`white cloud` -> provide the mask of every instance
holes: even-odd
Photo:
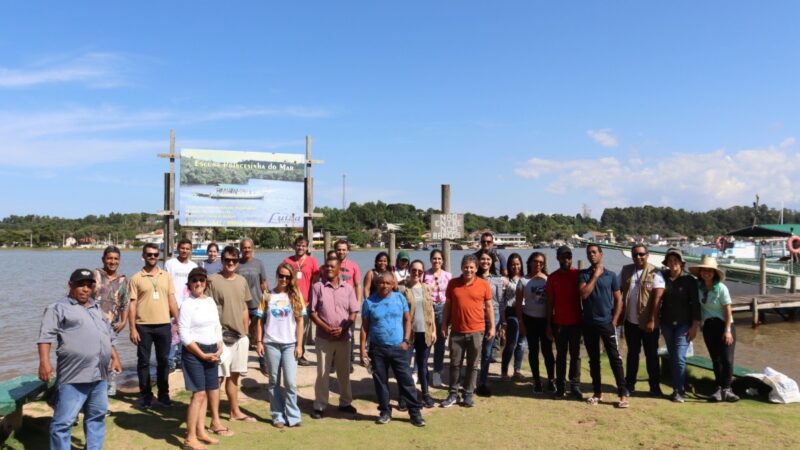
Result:
[[[87,86],[97,88],[109,88],[125,84],[122,67],[127,64],[128,58],[119,54],[98,52],[92,52],[76,56],[63,56],[40,61],[21,68],[0,67],[0,88],[28,88],[40,85],[62,83],[81,83]]]
[[[587,135],[593,140],[597,143],[604,147],[609,148],[617,147],[619,143],[617,137],[613,134],[611,129],[606,128],[598,130],[587,130]]]
[[[27,167],[54,167],[121,160],[136,155],[146,158],[167,150],[167,138],[152,140],[152,136],[162,137],[171,128],[218,121],[263,117],[314,118],[328,117],[329,112],[323,108],[301,107],[235,107],[203,112],[185,112],[165,110],[131,111],[111,106],[92,108],[76,108],[38,112],[0,111],[0,165]],[[203,147],[232,148],[243,145],[252,149],[273,149],[290,146],[302,146],[302,140],[265,142],[261,141],[206,141],[192,140],[192,145]],[[179,136],[178,146],[183,147],[189,145],[190,141],[181,141]]]
[[[800,200],[800,191],[792,183],[800,172],[800,155],[794,138],[789,138],[776,145],[732,152],[721,149],[703,153],[676,153],[622,162],[612,157],[595,159],[549,160],[534,157],[520,164],[515,170],[516,176],[540,181],[548,193],[564,196],[577,196],[579,201],[593,201],[604,206],[641,205],[647,203],[691,209],[702,209],[747,204],[758,194],[767,204],[777,204],[782,201],[797,204]]]

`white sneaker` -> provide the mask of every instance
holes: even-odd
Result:
[[[440,388],[443,387],[441,372],[433,372],[432,375],[432,386],[436,388]]]

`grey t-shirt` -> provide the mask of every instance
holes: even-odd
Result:
[[[425,332],[424,304],[423,287],[419,285],[412,288],[412,292],[415,299],[415,314],[413,320],[413,332]]]
[[[254,258],[247,262],[245,262],[240,260],[236,273],[244,277],[248,284],[252,298],[247,303],[248,309],[253,309],[257,308],[262,298],[261,283],[262,280],[267,281],[267,275],[266,268],[262,261],[256,258]]]
[[[74,299],[66,297],[46,307],[44,312],[37,344],[47,343],[56,345],[57,365],[57,380],[59,384],[73,383],[89,383],[107,379],[111,360],[112,348],[116,341],[116,337],[108,321],[95,301],[90,299],[90,306],[86,308]]]

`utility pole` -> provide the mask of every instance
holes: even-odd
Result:
[[[308,246],[309,250],[313,249],[313,236],[314,232],[313,223],[313,218],[319,218],[324,215],[314,212],[313,194],[314,186],[312,172],[312,164],[323,164],[322,160],[312,160],[312,140],[311,136],[306,136],[306,174],[304,186],[305,190],[304,212],[304,235],[308,242]]]
[[[170,129],[170,142],[169,153],[165,154],[164,153],[158,154],[158,157],[169,158],[170,161],[169,172],[164,173],[164,210],[158,213],[164,217],[164,237],[163,235],[164,251],[162,255],[164,263],[172,256],[174,225],[174,219],[177,212],[175,209],[175,159],[180,156],[175,153],[175,131]]]

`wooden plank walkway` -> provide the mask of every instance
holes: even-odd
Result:
[[[800,294],[796,293],[785,293],[781,294],[755,295],[741,295],[732,297],[732,312],[748,311],[752,312],[752,323],[753,327],[757,327],[759,323],[759,313],[765,310],[780,310],[785,309],[800,308]]]

